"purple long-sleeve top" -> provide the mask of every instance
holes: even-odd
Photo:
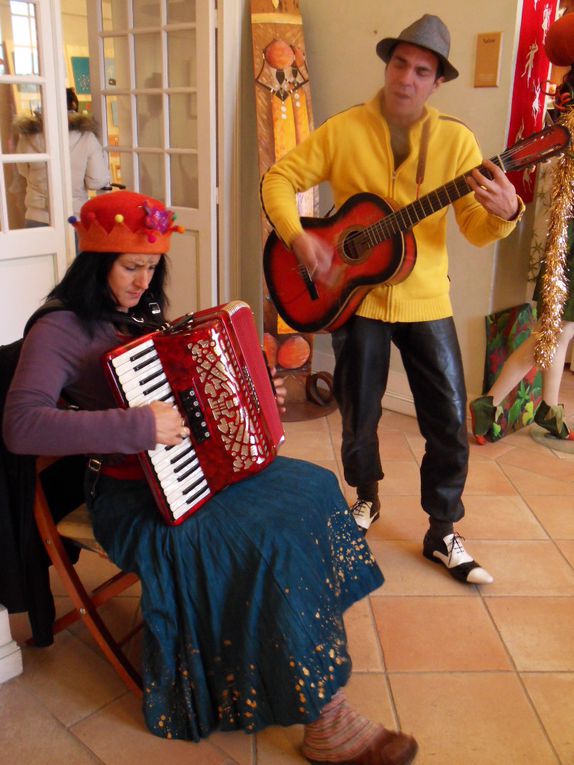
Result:
[[[3,435],[7,447],[15,453],[36,455],[101,454],[115,453],[132,454],[155,448],[155,418],[149,406],[126,409],[117,408],[103,370],[101,359],[105,352],[125,342],[111,323],[101,321],[96,323],[93,338],[88,334],[76,315],[69,311],[57,311],[44,316],[35,323],[25,340],[18,365],[6,400],[3,424]],[[61,392],[81,408],[76,410],[58,408]]]

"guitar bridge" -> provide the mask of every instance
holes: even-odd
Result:
[[[301,269],[302,276],[306,287],[309,293],[311,300],[317,300],[319,297],[315,284],[307,268],[303,266]]]

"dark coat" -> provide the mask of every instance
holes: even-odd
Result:
[[[53,641],[52,627],[55,616],[54,600],[50,589],[49,572],[50,561],[38,532],[33,515],[35,484],[36,457],[32,455],[15,455],[6,448],[0,427],[0,601],[10,613],[27,611],[35,644],[39,646],[50,645]],[[18,340],[8,345],[0,346],[0,424],[7,394],[18,362],[23,340]],[[78,486],[82,484],[77,459],[71,473],[73,480],[59,478],[55,483],[68,487],[73,485],[74,501],[78,501]],[[26,327],[27,331],[35,319],[48,312],[61,309],[61,303],[53,301],[41,307],[31,318]],[[63,503],[61,517],[74,508],[70,501]],[[69,550],[72,562],[76,562],[79,554],[75,547]]]
[[[49,584],[49,560],[35,526],[33,514],[35,479],[35,456],[15,455],[8,451],[0,434],[0,601],[11,613],[28,611],[34,639],[37,645],[50,645],[53,641],[51,626],[54,620],[54,603]],[[0,411],[3,411],[5,400],[19,356],[22,341],[17,341],[9,345],[0,347]]]

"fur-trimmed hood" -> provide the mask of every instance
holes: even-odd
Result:
[[[14,122],[14,127],[18,134],[30,136],[43,133],[43,119],[41,114],[37,113],[31,116],[25,116],[17,117]],[[90,116],[74,112],[68,112],[68,125],[70,131],[74,130],[82,133],[91,132],[97,137],[99,137],[99,128],[98,124],[94,118]]]
[[[68,112],[68,120],[69,130],[76,130],[80,132],[92,132],[95,136],[99,138],[99,126],[94,117],[87,115],[74,112]]]

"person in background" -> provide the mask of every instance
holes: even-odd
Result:
[[[82,206],[88,199],[88,191],[95,191],[109,187],[111,179],[107,157],[98,139],[97,124],[93,117],[79,112],[79,104],[77,96],[73,88],[66,88],[67,99],[72,185],[73,213],[78,216]]]
[[[296,194],[327,180],[331,184],[337,208],[357,193],[369,192],[391,200],[400,208],[464,174],[472,192],[452,204],[459,229],[472,244],[481,247],[511,233],[525,208],[505,174],[489,160],[484,160],[485,174],[477,170],[483,160],[474,134],[461,121],[426,104],[429,98],[442,84],[457,78],[458,72],[449,60],[450,33],[439,17],[427,13],[395,37],[380,39],[376,51],[386,65],[383,88],[369,101],[332,117],[265,173],[261,186],[262,206],[280,238],[289,246],[310,275],[328,280],[332,251],[320,238],[302,228],[296,205]],[[494,580],[468,553],[453,525],[464,516],[462,497],[467,474],[469,449],[466,422],[466,389],[450,298],[446,242],[447,206],[415,225],[416,262],[410,276],[400,283],[376,285],[364,298],[354,316],[332,334],[335,357],[334,391],[343,417],[342,458],[346,482],[358,490],[352,510],[357,523],[365,533],[380,516],[379,482],[383,477],[377,432],[389,370],[391,342],[398,346],[413,395],[420,430],[426,442],[421,467],[421,503],[430,520],[423,544],[423,555],[432,561],[443,564],[458,581],[484,585]]]
[[[144,715],[149,729],[158,736],[198,741],[215,730],[255,732],[272,725],[304,724],[303,754],[312,762],[359,765],[408,765],[418,747],[412,736],[388,730],[359,715],[347,702],[342,690],[352,671],[342,613],[384,582],[380,569],[350,514],[333,473],[309,463],[277,456],[264,470],[221,491],[178,526],[164,523],[136,455],[159,444],[178,446],[190,431],[175,407],[163,401],[121,410],[116,406],[101,363],[103,353],[150,329],[151,304],[165,308],[166,256],[174,227],[173,214],[159,201],[134,192],[120,191],[95,197],[84,204],[75,225],[81,251],[49,297],[62,301],[64,309],[39,317],[27,335],[6,402],[3,431],[7,447],[18,453],[105,455],[100,476],[88,475],[86,496],[96,538],[120,569],[137,573],[142,585],[141,607],[145,625],[143,656]],[[59,409],[62,393],[80,409]]]
[[[98,139],[96,122],[91,116],[79,113],[79,103],[73,88],[66,88],[72,187],[72,206],[74,214],[78,215],[83,203],[88,200],[88,191],[102,189],[110,185],[110,175],[107,158]],[[17,170],[26,179],[25,209],[25,228],[50,225],[50,205],[46,162],[20,162]],[[44,153],[46,148],[42,113],[38,111],[31,116],[18,117],[14,124],[18,139],[16,151],[20,153]]]

